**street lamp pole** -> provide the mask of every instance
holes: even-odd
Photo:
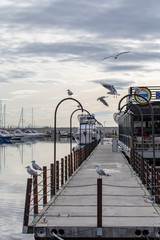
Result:
[[[72,98],[65,98],[61,100],[57,105],[55,109],[54,116],[54,183],[55,195],[57,191],[57,179],[56,164],[56,123],[57,113],[58,107],[59,107],[61,103],[67,100],[71,100],[77,102],[81,108],[81,109],[83,113],[83,107],[80,102],[76,99]]]

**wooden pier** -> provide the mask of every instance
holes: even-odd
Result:
[[[124,157],[121,152],[112,152],[112,145],[107,143],[102,144],[100,143],[90,156],[77,170],[68,181],[66,185],[56,194],[29,226],[29,227],[34,229],[35,239],[51,239],[55,238],[70,239],[92,239],[96,238],[109,239],[113,238],[122,239],[160,239],[160,213],[158,205],[152,200],[150,195],[136,174],[132,169]],[[111,176],[102,178],[102,184],[97,188],[97,179],[99,177],[95,169],[95,164],[99,164]],[[97,200],[100,196],[102,192],[102,199]]]

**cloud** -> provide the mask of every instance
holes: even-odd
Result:
[[[72,0],[35,0],[31,1],[17,0],[16,3],[12,0],[5,0],[0,5],[0,22],[1,26],[0,31],[1,36],[0,45],[1,56],[0,60],[1,66],[0,78],[2,97],[7,99],[10,92],[16,92],[16,94],[12,94],[14,106],[20,103],[19,98],[30,97],[30,102],[35,102],[40,104],[39,96],[38,92],[23,92],[24,89],[40,89],[44,90],[46,95],[44,102],[54,96],[55,99],[62,94],[64,85],[72,84],[71,87],[76,93],[78,85],[78,93],[82,95],[84,100],[86,90],[88,93],[84,104],[89,106],[101,86],[101,81],[106,81],[119,89],[124,89],[137,83],[141,85],[151,83],[158,84],[159,79],[160,37],[159,26],[160,14],[159,16],[160,8],[159,0],[136,0],[132,1],[124,0],[109,1],[87,0],[78,1]],[[112,59],[102,60],[105,56],[116,54],[123,51],[130,51],[130,54],[123,55],[118,60]],[[86,79],[91,79],[92,84],[97,82],[97,86],[93,90],[88,87],[89,83]],[[27,98],[26,105],[30,104]],[[21,94],[15,91],[22,91]],[[25,105],[25,99],[22,104]]]
[[[9,23],[12,25],[17,24],[25,28],[29,28],[33,29],[38,28],[51,29],[49,28],[70,29],[85,30],[86,32],[95,33],[102,37],[107,37],[111,38],[119,36],[122,38],[139,38],[143,39],[147,37],[152,38],[153,34],[158,37],[160,33],[156,30],[159,26],[159,4],[158,0],[151,1],[149,0],[141,0],[141,3],[137,0],[133,3],[127,0],[120,0],[113,4],[106,3],[106,1],[102,0],[100,5],[96,0],[91,2],[85,1],[75,2],[74,0],[64,1],[42,1],[40,5],[38,1],[33,1],[33,3],[28,4],[18,4],[14,5],[12,1],[9,6],[2,6],[1,22],[5,23]],[[148,33],[148,28],[150,28],[150,33]]]
[[[9,75],[7,76],[12,79],[16,79],[25,78],[32,77],[36,74],[34,72],[30,71],[24,71],[26,70],[22,71],[23,70],[20,71],[16,70],[18,71],[14,70],[10,70],[12,71],[9,71],[7,75]]]
[[[10,93],[10,94],[14,95],[14,99],[22,99],[28,97],[29,97],[36,94],[36,93],[43,92],[39,90],[18,90]]]
[[[38,80],[37,83],[44,84],[56,84],[60,82],[57,80],[51,80],[47,79],[45,80]]]
[[[107,83],[108,84],[113,85],[118,89],[123,89],[130,86],[135,84],[135,81],[129,80],[131,81],[125,81],[121,79],[115,78],[117,79],[112,78],[114,79],[109,78],[111,79],[103,79],[95,80],[91,80],[91,82],[98,84],[103,84]]]
[[[14,95],[20,94],[19,95],[29,94],[30,95],[38,92],[42,92],[38,90],[28,90],[24,89],[26,90],[18,90],[10,93]]]

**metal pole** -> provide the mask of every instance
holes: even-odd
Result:
[[[63,186],[64,182],[64,160],[65,159],[61,158],[61,188]]]
[[[29,218],[30,204],[31,196],[32,182],[32,178],[28,178],[27,181],[26,195],[25,202],[24,216],[23,225],[23,233],[27,233]]]
[[[102,178],[98,178],[97,181],[97,228],[102,228]]]
[[[50,176],[51,188],[50,192],[51,194],[51,198],[55,195],[55,191],[54,182],[54,164],[50,164]]]
[[[43,166],[43,205],[45,206],[47,203],[47,167],[45,166]]]
[[[33,187],[34,201],[34,215],[36,216],[38,213],[38,185],[37,176],[33,176]]]
[[[55,109],[54,118],[54,181],[55,193],[57,192],[57,188],[56,177],[57,179],[56,174],[57,176],[56,171],[56,124],[57,112],[59,105],[63,102],[67,100],[71,100],[76,101],[80,106],[83,113],[83,108],[80,102],[77,100],[73,98],[66,98],[62,100],[57,104],[57,105]]]

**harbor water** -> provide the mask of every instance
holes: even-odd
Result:
[[[34,160],[41,166],[45,166],[49,167],[54,160],[54,144],[53,140],[46,140],[25,142],[23,143],[6,144],[0,145],[0,228],[1,232],[0,236],[0,240],[33,240],[34,238],[33,234],[22,234],[22,230],[24,209],[25,198],[27,178],[30,177],[26,170],[26,166],[31,166],[31,161]],[[70,148],[69,139],[65,138],[61,138],[59,142],[57,140],[56,149],[57,160],[59,160],[70,153]],[[76,143],[73,143],[73,146],[76,146]]]

